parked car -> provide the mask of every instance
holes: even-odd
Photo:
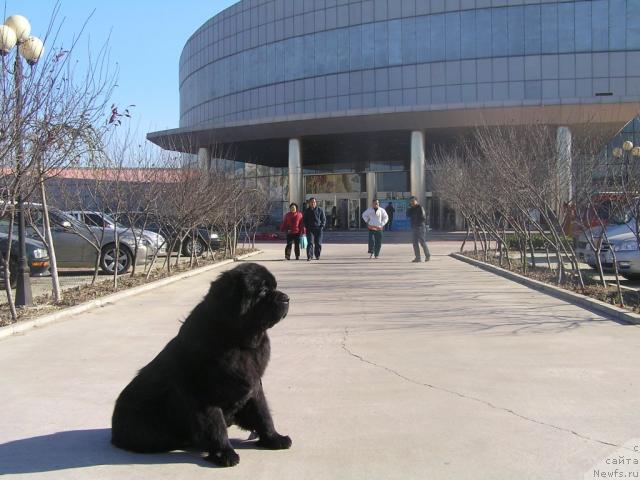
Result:
[[[75,210],[64,212],[80,222],[93,227],[97,227],[114,230],[117,228],[120,235],[132,231],[131,227],[128,227],[119,223],[112,217],[106,213],[94,211],[82,211]],[[164,237],[158,233],[150,230],[145,229],[133,228],[134,234],[137,238],[143,235],[151,240],[154,246],[158,250],[158,255],[162,255],[166,254],[166,244]]]
[[[202,225],[197,227],[194,235],[192,230],[188,232],[183,229],[179,229],[160,219],[155,216],[137,216],[130,214],[118,214],[117,219],[118,223],[130,228],[142,228],[157,233],[166,239],[167,249],[172,248],[175,252],[180,246],[179,239],[184,237],[182,245],[182,254],[186,256],[191,256],[193,250],[194,256],[200,256],[204,254],[209,247],[212,250],[218,250],[221,245],[220,235],[216,232]],[[130,221],[133,217],[134,221]]]
[[[603,235],[603,226],[595,226],[584,231],[577,236],[575,243],[575,252],[578,259],[583,262],[595,268],[595,262],[594,251],[589,242],[589,237],[592,237],[595,246]],[[614,219],[610,224],[605,226],[604,233],[606,233],[606,237],[610,240],[629,233],[633,234],[636,230],[636,224],[635,219],[627,217],[618,220]]]
[[[640,253],[637,235],[633,232],[629,232],[609,238],[609,243],[615,252],[617,267],[620,274],[627,279],[632,280],[636,280],[640,279]],[[613,267],[612,261],[614,256],[611,254],[611,267]]]
[[[30,270],[30,276],[35,277],[50,276],[48,253],[45,244],[35,239],[25,238],[27,258]],[[17,282],[17,274],[19,255],[19,246],[17,234],[12,237],[10,261],[9,263],[10,269],[10,282],[12,287],[15,287]],[[0,251],[4,257],[8,251],[8,233],[0,233]],[[4,269],[0,263],[0,284],[4,285]],[[7,223],[7,231],[8,229],[8,221]]]
[[[604,272],[610,272],[614,271],[614,252],[619,274],[626,278],[631,280],[640,279],[640,252],[638,244],[638,239],[635,233],[627,229],[624,233],[607,233],[607,241],[603,242],[600,251],[600,261]],[[585,262],[592,268],[596,269],[596,261],[595,252],[590,248],[586,251],[580,253]]]
[[[119,234],[120,249],[118,253],[116,247],[116,230],[90,226],[81,223],[57,209],[50,208],[49,212],[53,241],[56,253],[57,266],[61,268],[94,268],[97,259],[101,269],[106,273],[112,274],[117,268],[118,274],[127,273],[135,259],[137,265],[145,264],[154,253],[155,249],[150,239],[143,237],[136,239],[130,232]],[[30,204],[26,213],[29,220],[27,234],[33,238],[39,239],[34,226],[42,232],[42,206],[38,204]],[[8,233],[8,222],[0,223],[0,232]],[[100,242],[99,258],[93,243]],[[135,245],[138,240],[137,255],[134,259]],[[17,227],[14,226],[14,235],[17,235]]]

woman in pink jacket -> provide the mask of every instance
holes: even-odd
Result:
[[[295,203],[290,203],[290,211],[286,214],[280,227],[281,231],[286,232],[286,237],[287,243],[285,249],[285,256],[286,260],[290,260],[291,250],[293,243],[296,260],[298,260],[300,255],[300,236],[305,234],[305,229],[303,225],[303,217],[302,213],[298,211],[298,205]]]

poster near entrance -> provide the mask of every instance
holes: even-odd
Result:
[[[325,174],[321,175],[309,175],[305,176],[305,192],[314,192],[314,194],[331,193],[360,193],[361,189],[361,176],[358,174]]]
[[[409,230],[410,226],[407,216],[408,201],[405,199],[400,199],[396,200],[381,200],[380,203],[381,207],[386,209],[386,208],[390,203],[392,205],[394,210],[393,215],[393,219],[391,223],[391,230]]]

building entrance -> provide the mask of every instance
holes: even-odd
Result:
[[[351,198],[344,198],[348,195],[342,194],[317,194],[319,195],[308,194],[307,199],[313,196],[316,198],[318,206],[324,209],[327,219],[326,230],[354,230],[360,228],[361,220],[361,212],[362,202],[366,202],[366,199],[356,198],[351,194]]]

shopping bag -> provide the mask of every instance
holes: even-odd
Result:
[[[299,238],[299,244],[301,249],[306,249],[307,247],[307,239],[306,235],[301,235]]]

